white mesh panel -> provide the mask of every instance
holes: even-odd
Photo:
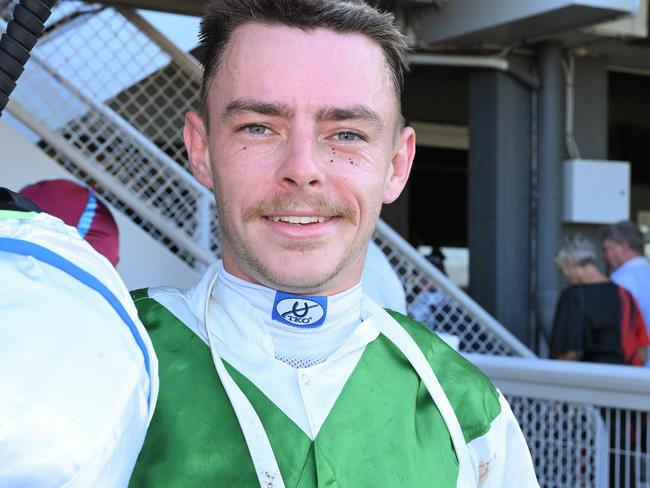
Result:
[[[435,282],[407,257],[382,236],[377,230],[372,238],[382,250],[398,275],[406,292],[408,312],[411,316],[411,308],[419,293],[435,293],[435,300],[429,300],[428,308],[419,308],[416,318],[432,330],[454,334],[460,339],[459,349],[464,352],[475,352],[492,355],[516,355],[512,349],[493,332],[478,321],[471,311],[460,305],[454,297],[438,288]]]
[[[275,357],[279,360],[292,367],[297,369],[300,368],[306,368],[322,363],[327,360],[327,356],[321,356],[309,357],[289,352],[283,351],[277,351]]]
[[[513,396],[509,395],[508,400],[527,440],[533,459],[540,486],[551,488],[578,487],[650,487],[650,424],[648,411],[618,409],[540,399]]]

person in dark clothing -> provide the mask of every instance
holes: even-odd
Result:
[[[634,298],[628,291],[611,282],[597,267],[597,255],[595,247],[589,240],[580,235],[574,235],[564,240],[556,254],[556,264],[570,285],[563,291],[558,302],[555,314],[551,339],[551,357],[558,359],[642,366],[645,362],[649,340],[642,315]]]

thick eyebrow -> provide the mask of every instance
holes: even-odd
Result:
[[[292,110],[285,104],[263,102],[246,99],[236,99],[228,104],[221,116],[222,120],[225,120],[233,116],[245,113],[252,112],[264,115],[275,116],[280,116],[288,118],[292,117]]]
[[[222,114],[221,119],[225,120],[233,116],[251,112],[271,116],[278,116],[288,118],[293,117],[293,112],[287,104],[263,102],[249,99],[236,99],[229,103]],[[381,118],[375,111],[364,105],[355,105],[350,107],[326,107],[319,110],[316,115],[316,119],[321,122],[330,121],[359,120],[383,128],[383,122]]]
[[[316,116],[318,121],[334,121],[357,120],[375,125],[382,129],[383,125],[383,122],[380,116],[375,111],[364,105],[354,105],[356,106],[342,108],[336,107],[329,107],[319,110]]]

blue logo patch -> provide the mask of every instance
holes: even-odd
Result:
[[[300,296],[278,291],[277,290],[275,298],[272,315],[272,319],[284,324],[299,328],[315,328],[320,326],[324,323],[327,312],[327,296]]]

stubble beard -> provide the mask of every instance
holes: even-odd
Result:
[[[314,294],[324,289],[354,264],[366,250],[367,244],[374,230],[374,226],[368,229],[353,245],[349,247],[335,266],[323,276],[306,277],[301,280],[288,277],[272,269],[260,260],[253,247],[244,239],[237,239],[237,234],[231,226],[231,212],[227,205],[217,195],[216,200],[217,214],[220,226],[222,245],[222,253],[236,263],[239,268],[256,282],[273,289],[299,294]],[[337,215],[348,223],[356,224],[359,220],[356,211],[348,205],[341,204],[337,205],[321,197],[297,198],[293,196],[277,195],[244,211],[243,215],[244,221],[259,219],[262,215],[277,214],[287,214],[300,203],[307,203],[310,208]],[[320,243],[316,241],[309,242],[286,242],[284,249],[298,253],[305,253],[319,248]],[[379,214],[377,210],[375,221]]]

